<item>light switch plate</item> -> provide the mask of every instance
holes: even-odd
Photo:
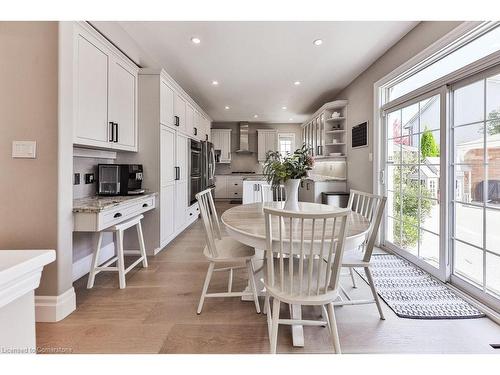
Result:
[[[13,141],[12,144],[12,158],[29,158],[33,159],[36,158],[36,141]]]

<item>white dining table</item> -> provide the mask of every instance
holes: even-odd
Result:
[[[265,218],[263,208],[265,206],[276,208],[283,208],[285,202],[267,202],[265,203],[255,203],[239,205],[226,210],[221,216],[221,220],[225,226],[227,234],[238,241],[244,244],[255,248],[256,252],[255,267],[259,269],[263,263],[266,246],[266,237]],[[369,229],[370,223],[365,217],[355,212],[350,212],[348,216],[346,237],[345,244],[345,251],[356,251],[365,240],[366,236]],[[298,202],[298,208],[300,212],[322,213],[343,210],[334,206],[305,202]],[[292,337],[293,345],[299,347],[304,346],[303,326],[299,325],[292,325]],[[289,307],[292,319],[301,319],[302,311],[301,305],[293,305]],[[305,239],[307,239],[307,234],[311,232],[306,226],[304,232]],[[299,238],[300,233],[298,233],[291,238]],[[288,239],[288,235],[283,237]],[[258,281],[262,278],[257,277]],[[301,229],[296,228],[297,231]]]

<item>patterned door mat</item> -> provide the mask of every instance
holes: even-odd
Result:
[[[371,269],[375,285],[380,296],[399,317],[414,319],[463,319],[484,317],[484,314],[456,294],[444,284],[434,278],[429,274],[403,259],[391,254],[374,254],[372,258],[372,264]],[[359,268],[355,271],[367,282],[363,268]]]

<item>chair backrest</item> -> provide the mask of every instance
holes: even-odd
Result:
[[[221,233],[220,226],[213,198],[211,193],[211,189],[207,189],[195,195],[198,202],[201,214],[202,219],[205,229],[207,244],[208,249],[210,254],[214,258],[218,256],[218,253],[215,241],[217,239],[221,240]]]
[[[369,220],[370,224],[366,239],[365,252],[363,259],[365,261],[370,261],[377,236],[386,202],[386,197],[351,189],[348,205],[348,208]]]
[[[268,267],[267,281],[273,287],[278,279],[281,291],[299,298],[308,296],[325,294],[338,289],[340,271],[347,227],[348,209],[338,209],[332,212],[318,213],[308,213],[264,207],[266,231],[267,262],[273,267]],[[288,267],[284,266],[284,254],[294,254],[289,257]],[[276,265],[273,261],[273,251],[279,254]]]
[[[285,199],[285,190],[283,184],[278,187],[274,187],[271,185],[261,185],[261,201],[263,202],[278,201],[284,201]]]

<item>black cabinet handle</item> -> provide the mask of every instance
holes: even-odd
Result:
[[[150,206],[146,203],[145,202],[142,206],[143,208],[148,207]]]
[[[175,180],[179,180],[180,178],[180,167],[176,166],[175,169]]]
[[[180,126],[180,120],[179,116],[174,116],[174,125],[176,126]]]
[[[117,141],[118,143],[118,123],[112,122],[112,139],[111,141],[116,143]]]
[[[198,134],[198,130],[195,126],[194,128],[194,135],[197,135]]]
[[[109,122],[109,132],[108,130],[109,136],[108,141],[110,142],[114,142],[114,124],[113,122]]]
[[[205,134],[205,140],[208,141],[208,134]]]
[[[189,216],[192,216],[193,214],[194,213],[190,213]]]
[[[114,218],[118,218],[122,216],[122,214],[120,213],[116,213],[114,216]]]

